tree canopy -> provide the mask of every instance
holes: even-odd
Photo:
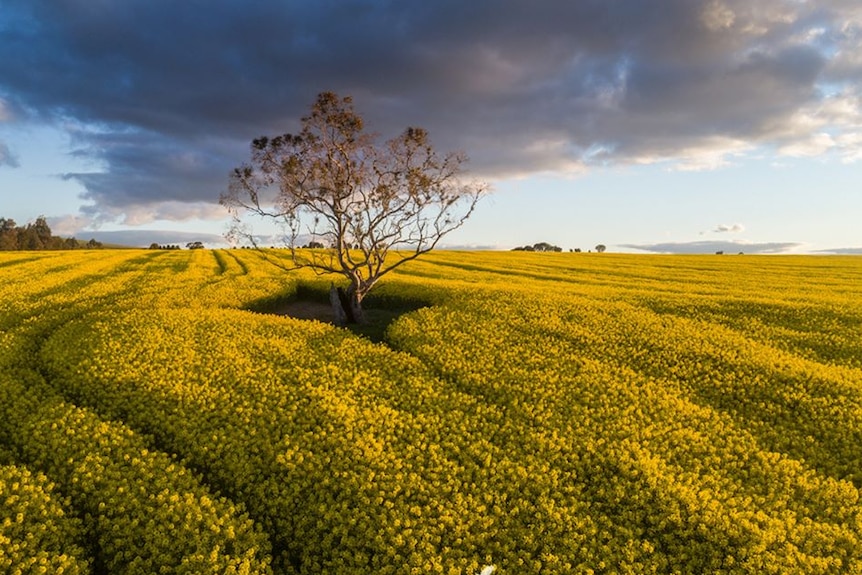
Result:
[[[251,144],[251,160],[232,171],[229,188],[220,201],[234,214],[233,240],[244,239],[257,247],[257,241],[243,217],[249,214],[280,223],[285,231],[285,243],[291,250],[291,269],[307,267],[318,273],[337,273],[349,279],[349,287],[342,292],[341,305],[345,321],[362,321],[361,301],[381,277],[401,265],[437,247],[444,236],[465,224],[488,187],[484,183],[462,180],[462,167],[468,158],[461,152],[441,154],[432,147],[427,130],[409,126],[398,136],[380,144],[374,135],[365,131],[362,117],[354,110],[352,99],[327,92],[319,94],[299,133],[257,138]],[[303,244],[317,249],[300,249]]]

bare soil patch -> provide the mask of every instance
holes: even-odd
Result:
[[[350,324],[343,327],[358,335],[363,336],[374,342],[388,344],[386,337],[386,330],[390,323],[405,313],[419,309],[423,305],[416,303],[381,307],[373,306],[364,308],[366,322],[362,324]],[[306,320],[315,320],[335,325],[335,315],[330,303],[318,300],[310,299],[297,299],[271,305],[260,311],[273,314]]]
[[[334,323],[335,319],[333,310],[330,304],[316,301],[302,300],[294,300],[277,305],[270,313],[278,315],[284,315],[299,319],[310,320],[316,320],[328,323]]]

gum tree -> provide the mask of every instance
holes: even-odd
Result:
[[[461,171],[467,157],[458,151],[441,155],[431,146],[426,130],[410,126],[398,136],[381,144],[373,134],[365,132],[362,118],[353,108],[352,99],[327,92],[319,94],[299,133],[257,138],[251,144],[251,160],[232,171],[227,193],[220,200],[235,216],[231,234],[258,245],[242,218],[251,215],[279,223],[286,231],[285,240],[291,256],[286,269],[310,268],[319,274],[340,274],[349,281],[347,289],[332,287],[331,297],[338,322],[363,322],[362,300],[386,273],[434,249],[445,235],[463,225],[488,187],[483,183],[463,180]],[[307,245],[322,247],[302,248],[303,239]]]

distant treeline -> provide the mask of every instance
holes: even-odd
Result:
[[[33,223],[29,223],[25,226],[18,226],[12,218],[0,218],[0,250],[4,251],[25,250],[57,250],[80,249],[93,249],[102,247],[102,243],[92,239],[87,242],[83,242],[71,237],[65,238],[53,234],[44,217],[40,216]]]
[[[561,247],[545,242],[540,242],[532,245],[520,246],[512,249],[512,251],[543,252],[559,252],[563,251]],[[606,246],[602,244],[598,244],[595,248],[595,251],[601,253],[606,250]],[[583,251],[579,248],[572,249],[568,252],[579,253]]]
[[[153,243],[149,245],[149,249],[160,250],[180,250],[181,246],[177,244],[165,244]],[[194,241],[186,244],[186,249],[205,249],[203,243],[199,241]]]
[[[541,252],[561,252],[562,248],[558,246],[550,244],[546,242],[538,242],[540,243],[513,248],[512,252],[513,251],[528,251],[532,252],[536,251]]]

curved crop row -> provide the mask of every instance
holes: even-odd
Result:
[[[58,495],[53,484],[43,475],[15,465],[1,465],[0,470],[0,571],[12,575],[22,575],[30,573],[63,573],[67,575],[85,575],[90,573],[90,566],[83,547],[83,530],[80,520],[68,514],[68,502]]]
[[[268,573],[268,541],[230,501],[212,496],[184,466],[165,454],[150,451],[139,437],[123,425],[102,420],[90,412],[60,401],[44,388],[35,375],[24,382],[4,375],[0,380],[0,436],[6,444],[14,446],[27,465],[40,470],[57,483],[83,518],[85,527],[92,535],[96,561],[111,573],[140,574],[159,573]]]
[[[729,355],[725,364],[700,365],[719,355],[710,345],[714,334],[704,328],[687,330],[677,318],[659,317],[648,311],[621,304],[531,296],[509,296],[502,314],[500,301],[478,299],[421,311],[400,320],[390,330],[390,337],[400,348],[413,353],[464,392],[506,405],[513,417],[521,417],[524,426],[545,427],[564,438],[587,435],[606,453],[620,453],[616,469],[603,471],[600,483],[589,497],[600,505],[622,475],[643,481],[648,500],[620,491],[616,509],[676,559],[686,554],[686,547],[703,559],[714,556],[719,563],[697,565],[700,570],[737,568],[751,573],[770,568],[780,572],[842,572],[859,566],[858,544],[862,541],[858,490],[848,482],[821,475],[797,461],[763,448],[746,424],[702,401],[706,384],[694,377],[698,373],[713,379],[733,378],[744,361]],[[759,408],[744,395],[755,386],[743,386],[724,397],[753,412]],[[830,424],[835,436],[846,432],[847,419]],[[669,505],[671,522],[662,524],[661,508]],[[777,394],[783,392],[782,382],[773,382]],[[848,448],[856,432],[844,435]],[[841,397],[841,386],[836,384],[831,391]],[[857,412],[847,411],[852,426]]]
[[[49,339],[41,355],[56,384],[77,401],[153,434],[160,443],[185,456],[211,483],[244,504],[273,537],[284,554],[283,567],[313,574],[325,570],[384,573],[397,571],[399,565],[477,571],[489,551],[481,546],[484,519],[472,504],[479,495],[461,490],[461,498],[449,501],[424,481],[433,477],[438,486],[454,485],[462,469],[433,439],[442,418],[461,418],[465,434],[472,431],[462,401],[443,397],[416,362],[316,323],[271,319],[258,315],[227,310],[215,312],[165,310],[117,317],[109,315],[70,324]],[[413,448],[413,440],[432,444],[425,450]],[[76,349],[67,345],[72,339],[84,345]]]

